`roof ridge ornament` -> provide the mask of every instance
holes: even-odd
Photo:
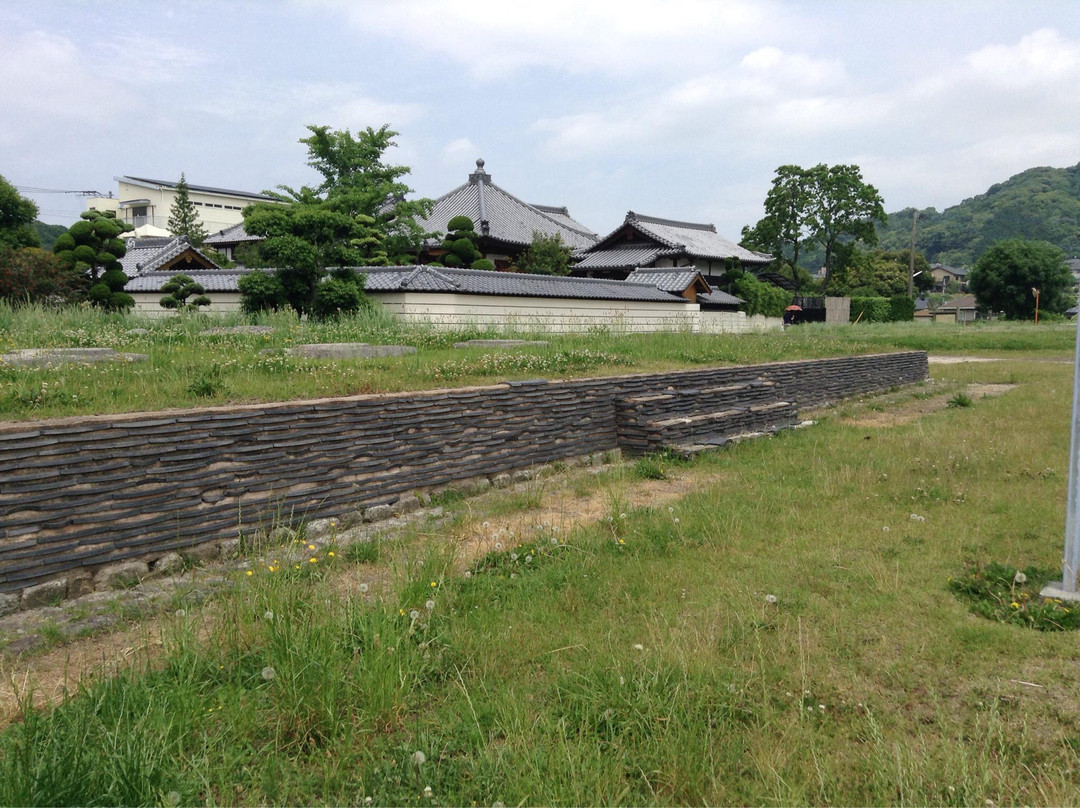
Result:
[[[485,162],[483,158],[476,159],[476,170],[469,175],[469,181],[471,185],[484,184],[490,184],[491,179],[491,175],[484,170]]]

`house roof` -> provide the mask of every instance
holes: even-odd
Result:
[[[714,225],[706,223],[693,223],[648,216],[629,211],[621,225],[590,248],[575,268],[623,268],[641,266],[662,257],[687,256],[716,261],[734,258],[745,264],[761,265],[771,262],[772,256],[746,249],[718,234]],[[627,241],[628,227],[631,232],[631,239]]]
[[[357,268],[367,275],[366,290],[370,292],[413,291],[431,291],[464,294],[663,302],[668,303],[687,303],[685,299],[660,290],[653,284],[606,280],[426,266],[408,267],[383,267]]]
[[[418,222],[425,231],[446,233],[449,221],[455,216],[464,215],[472,218],[477,233],[484,237],[524,247],[531,245],[534,231],[549,235],[559,234],[566,245],[573,249],[589,247],[596,242],[596,234],[574,221],[565,208],[547,206],[537,207],[524,202],[491,182],[491,177],[484,169],[484,160],[476,160],[477,170],[469,175],[469,181],[435,200],[431,214]]]
[[[221,230],[203,240],[205,244],[212,246],[219,246],[233,245],[248,242],[253,242],[262,241],[263,237],[247,234],[242,222]]]
[[[624,281],[631,283],[649,283],[666,292],[680,294],[690,287],[701,275],[696,268],[637,268]]]
[[[395,267],[356,267],[354,271],[366,275],[366,292],[373,294],[397,292],[430,292],[456,294],[636,301],[682,304],[690,302],[684,298],[662,291],[652,284],[605,280],[426,266],[399,266]],[[185,273],[203,285],[207,292],[238,292],[238,279],[251,271],[271,271],[273,270],[193,270]],[[125,288],[129,292],[158,292],[174,272],[151,272],[132,279]]]
[[[713,290],[708,294],[698,294],[697,297],[698,302],[703,305],[711,305],[728,307],[740,305],[746,301],[728,293],[718,290]]]
[[[263,270],[190,270],[183,273],[202,285],[206,292],[231,292],[235,293],[239,291],[238,284],[239,278],[253,271],[265,271]],[[125,291],[130,293],[147,292],[160,292],[163,285],[175,275],[180,273],[168,271],[153,271],[131,279],[125,286]]]
[[[188,183],[189,190],[195,192],[251,199],[255,201],[268,201],[273,202],[280,201],[272,197],[264,194],[206,186],[197,185]],[[174,181],[170,181],[129,176],[114,177],[115,181],[158,189],[162,188],[169,189],[175,189],[178,183]]]
[[[198,264],[205,269],[216,269],[217,265],[191,244],[185,235],[166,238],[154,237],[129,240],[126,253],[120,260],[122,270],[130,279],[146,273],[168,268],[182,257],[188,263]]]
[[[975,309],[977,304],[974,295],[961,295],[941,304],[936,310],[938,312],[952,311],[962,309]]]
[[[966,267],[955,267],[944,265],[940,263],[935,263],[931,265],[931,271],[937,270],[942,271],[957,277],[966,277],[969,271]]]

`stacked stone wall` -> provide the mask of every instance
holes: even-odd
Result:
[[[168,551],[236,537],[238,532],[277,521],[331,517],[365,508],[393,504],[411,492],[618,448],[616,406],[625,399],[689,388],[704,389],[757,380],[771,382],[776,397],[803,408],[927,378],[927,358],[922,351],[561,381],[511,382],[494,386],[261,405],[63,419],[0,425],[0,593],[18,591],[77,572],[133,558],[152,559]]]

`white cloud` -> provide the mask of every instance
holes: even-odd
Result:
[[[504,78],[526,67],[542,67],[573,73],[597,70],[610,74],[673,72],[688,63],[710,61],[718,51],[777,28],[779,15],[771,11],[776,3],[745,0],[601,0],[583,3],[578,0],[548,0],[542,3],[507,3],[502,0],[398,0],[392,3],[373,2],[357,4],[349,0],[308,0],[342,10],[363,36],[377,35],[408,41],[428,52],[436,52],[465,66],[473,77],[488,80]]]
[[[1015,45],[993,45],[985,47],[969,55],[966,61],[973,75],[993,85],[1006,89],[1061,88],[1074,95],[1080,83],[1080,45],[1067,41],[1054,29],[1042,29],[1024,37]]]
[[[480,152],[480,148],[471,140],[467,137],[460,137],[446,144],[441,151],[441,158],[443,163],[455,166],[455,167],[463,165],[468,158],[477,158]]]

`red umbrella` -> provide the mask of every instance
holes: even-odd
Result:
[[[802,311],[801,307],[797,305],[788,305],[790,306],[786,307],[785,311]]]

